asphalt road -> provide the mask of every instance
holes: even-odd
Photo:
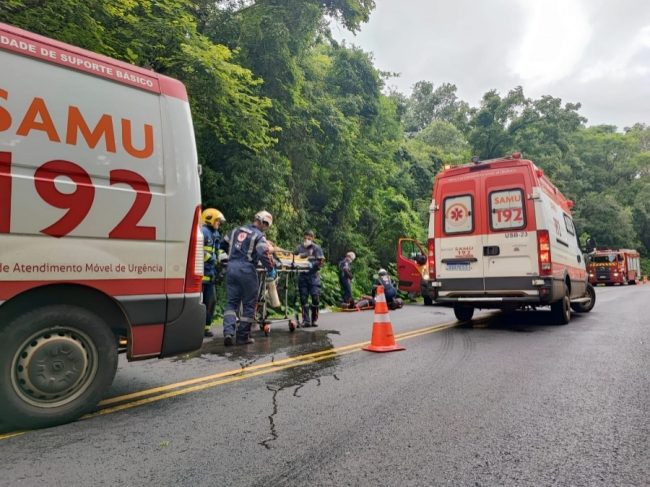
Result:
[[[373,312],[323,314],[320,327],[290,334],[283,323],[251,347],[224,349],[220,340],[206,341],[200,353],[168,360],[121,364],[114,384],[100,410],[91,417],[55,428],[0,436],[0,485],[262,485],[267,486],[338,485],[634,485],[650,484],[650,285],[597,289],[597,307],[587,315],[575,315],[568,326],[548,326],[548,312],[521,312],[510,315],[492,312],[478,313],[472,325],[459,326],[447,308],[413,305],[391,313],[395,334],[407,350],[381,355],[359,350],[370,335]]]

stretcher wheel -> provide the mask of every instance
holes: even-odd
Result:
[[[265,323],[263,326],[263,330],[266,336],[269,336],[270,332],[270,324]]]
[[[294,332],[297,327],[297,321],[293,319],[290,319],[288,323],[289,329],[290,332]]]

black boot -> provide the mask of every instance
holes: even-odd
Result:
[[[314,328],[318,326],[317,322],[319,317],[319,307],[316,305],[312,305],[311,308],[311,324]]]
[[[301,308],[302,314],[302,327],[305,328],[312,326],[312,321],[311,323],[308,305],[302,305],[302,310]]]

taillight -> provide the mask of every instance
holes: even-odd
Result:
[[[201,230],[200,219],[201,211],[199,205],[196,209],[191,230],[190,242],[186,268],[185,289],[185,293],[194,293],[201,292],[202,288],[202,281],[204,269],[203,258],[203,235]]]
[[[538,248],[538,252],[539,272],[541,276],[547,276],[552,274],[551,246],[550,242],[550,238],[548,230],[540,230],[537,232]]]
[[[432,238],[428,240],[428,257],[427,261],[429,276],[429,280],[433,281],[436,277],[435,266],[435,240]]]

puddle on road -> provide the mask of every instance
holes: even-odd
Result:
[[[202,348],[195,352],[178,356],[172,360],[177,361],[186,361],[191,359],[208,357],[212,355],[222,356],[234,362],[239,362],[242,367],[248,366],[265,357],[271,356],[272,361],[276,355],[285,354],[290,357],[327,350],[334,347],[328,335],[339,335],[340,331],[323,329],[315,329],[305,330],[299,329],[293,332],[281,330],[273,331],[267,337],[260,331],[253,332],[255,343],[251,345],[242,346],[224,347],[222,336],[217,336],[209,341],[204,342]]]

